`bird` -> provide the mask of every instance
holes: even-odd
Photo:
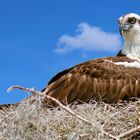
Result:
[[[88,102],[92,99],[98,102],[103,102],[111,104],[112,103],[116,103],[121,100],[121,101],[128,100],[134,97],[140,97],[140,15],[133,13],[128,13],[118,18],[118,24],[120,35],[124,38],[124,43],[122,48],[117,55],[113,57],[113,56],[95,59],[87,61],[66,69],[62,71],[55,75],[41,91],[43,94],[48,95],[55,98],[65,105],[70,104],[76,101]],[[45,98],[44,102],[51,105],[55,105],[55,103],[49,99]]]

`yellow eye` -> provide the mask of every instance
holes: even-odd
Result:
[[[135,17],[131,17],[133,18],[129,18],[128,21],[129,23],[134,24],[135,24],[137,20],[136,19]]]

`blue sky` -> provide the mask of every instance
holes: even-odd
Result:
[[[108,0],[104,1],[98,0],[37,0],[26,0],[22,1],[16,0],[1,0],[0,3],[0,69],[0,103],[16,103],[28,95],[29,94],[17,90],[7,94],[7,88],[12,85],[20,85],[31,88],[34,87],[38,90],[42,89],[53,75],[62,70],[84,61],[95,58],[115,55],[122,45],[123,40],[120,38],[117,25],[117,21],[118,17],[124,14],[132,12],[140,14],[140,3],[138,0],[118,1]]]

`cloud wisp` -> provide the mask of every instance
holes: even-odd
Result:
[[[67,34],[62,35],[59,39],[58,42],[57,46],[55,50],[55,52],[63,54],[66,53],[70,52],[77,49],[88,51],[94,50],[111,51],[115,51],[120,49],[121,44],[121,40],[119,34],[108,32],[103,31],[100,27],[92,26],[91,26],[87,23],[80,23],[77,30],[75,35],[73,36],[71,36]]]

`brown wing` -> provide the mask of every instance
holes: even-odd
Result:
[[[57,74],[49,83],[47,87],[47,90],[43,89],[42,92],[44,92],[49,95],[54,97],[62,102],[66,101],[66,98],[68,103],[70,103],[79,99],[85,102],[87,102],[91,99],[93,99],[97,101],[103,101],[109,103],[115,103],[120,99],[128,99],[131,97],[136,96],[140,97],[140,69],[136,68],[127,68],[121,65],[117,65],[108,61],[105,61],[105,59],[112,60],[110,61],[117,62],[121,62],[126,61],[131,62],[134,60],[131,60],[124,56],[125,57],[111,57],[93,60],[83,63],[69,69],[63,71]],[[46,101],[50,103],[52,102],[50,101]]]

